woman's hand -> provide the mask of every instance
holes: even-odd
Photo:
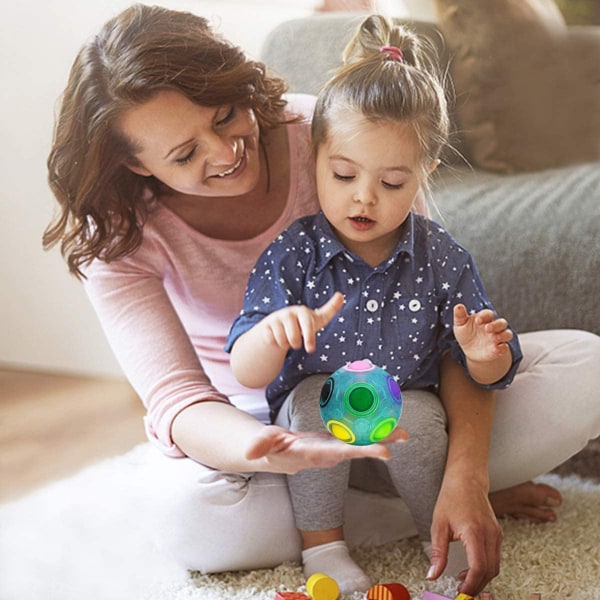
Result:
[[[407,433],[402,428],[397,428],[385,439],[385,443],[378,443],[365,446],[352,445],[342,442],[327,433],[293,432],[274,425],[264,426],[252,441],[246,452],[246,460],[263,460],[263,464],[261,470],[280,473],[292,474],[304,469],[313,468],[328,468],[346,460],[367,457],[385,459],[390,458],[390,453],[385,444],[399,442],[408,439]]]
[[[502,532],[488,499],[487,487],[474,480],[469,481],[464,478],[446,476],[438,497],[432,523],[431,567],[427,579],[437,579],[445,569],[448,556],[448,544],[452,541],[460,541],[465,549],[468,563],[468,570],[460,574],[458,578],[463,579],[458,591],[474,596],[480,593],[492,579],[498,575],[500,567]]]
[[[461,366],[456,363],[449,354],[444,354],[440,368],[440,396],[448,417],[448,454],[444,476],[434,512],[431,531],[432,537],[431,566],[427,579],[435,579],[440,576],[446,566],[449,542],[459,540],[466,550],[468,569],[459,590],[472,596],[477,594],[499,573],[502,532],[488,499],[489,487],[488,461],[495,400],[495,392],[477,386],[467,378]]]

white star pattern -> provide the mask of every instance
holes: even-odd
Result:
[[[483,287],[471,267],[471,257],[440,226],[431,227],[426,219],[411,215],[412,225],[404,231],[414,231],[414,236],[404,235],[392,255],[376,268],[370,267],[356,255],[352,256],[342,247],[321,215],[301,219],[280,236],[265,252],[251,275],[242,313],[234,325],[232,335],[239,326],[240,331],[267,315],[285,306],[303,304],[316,308],[331,297],[334,291],[343,292],[345,303],[332,321],[317,334],[317,352],[308,354],[303,350],[291,350],[287,355],[281,375],[267,390],[268,399],[277,405],[300,380],[309,374],[331,372],[349,361],[367,358],[391,371],[399,386],[424,387],[437,384],[440,350],[452,350],[454,342],[452,330],[452,308],[458,300],[464,301],[470,314],[491,305],[482,292]],[[379,306],[372,312],[365,308],[368,299]]]

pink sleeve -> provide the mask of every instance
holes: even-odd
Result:
[[[188,336],[171,304],[160,277],[153,266],[140,260],[138,252],[136,259],[128,258],[111,264],[95,261],[86,271],[87,279],[85,287],[113,351],[125,374],[146,407],[145,426],[148,438],[169,456],[180,457],[185,455],[174,443],[171,437],[171,424],[176,415],[187,406],[207,399],[228,402],[228,398],[214,388],[203,370]]]

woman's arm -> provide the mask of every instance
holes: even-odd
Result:
[[[355,446],[344,443],[327,434],[305,433],[294,433],[276,426],[265,426],[251,416],[228,404],[204,401],[187,407],[174,420],[172,430],[173,440],[187,455],[202,463],[224,471],[243,472],[264,471],[276,473],[295,473],[303,469],[318,467],[323,468],[331,467],[344,460],[366,457],[388,459],[391,454],[384,444],[373,444],[369,446]],[[408,439],[406,433],[398,427],[386,440],[386,444]]]
[[[440,396],[447,412],[449,441],[447,464],[432,523],[432,541],[431,568],[427,578],[434,579],[441,575],[446,565],[449,541],[460,540],[466,550],[469,569],[460,590],[471,595],[479,593],[499,572],[502,533],[488,498],[489,487],[488,460],[494,409],[495,392],[478,387],[468,379],[462,368],[447,353],[442,360],[440,375]]]
[[[274,426],[268,426],[229,403],[228,398],[213,386],[205,373],[188,336],[166,293],[160,275],[152,272],[151,261],[128,259],[109,265],[98,262],[87,271],[86,289],[114,352],[127,377],[147,408],[145,422],[147,433],[168,455],[176,457],[188,456],[215,469],[243,472],[254,471],[293,473],[305,468],[332,466],[343,460],[364,456],[387,458],[390,452],[381,444],[368,447],[353,447],[336,440],[331,436],[300,436]],[[399,430],[395,439],[404,439],[404,432]]]

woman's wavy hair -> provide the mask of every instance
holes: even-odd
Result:
[[[82,47],[73,64],[55,124],[53,141],[47,164],[49,185],[59,204],[60,211],[44,232],[43,245],[46,250],[58,243],[70,271],[77,277],[85,276],[80,268],[96,258],[111,261],[131,254],[139,247],[150,202],[160,196],[161,184],[156,179],[136,175],[124,165],[134,159],[135,147],[118,130],[117,123],[124,111],[144,103],[163,90],[176,90],[198,105],[213,106],[235,103],[252,108],[256,115],[262,135],[283,121],[285,83],[281,79],[267,75],[264,64],[247,59],[242,51],[212,31],[207,20],[194,14],[138,4],[127,9],[105,24],[99,34]]]
[[[355,34],[345,47],[342,65],[325,85],[319,94],[312,122],[312,143],[314,155],[337,122],[336,108],[346,108],[359,112],[371,122],[408,123],[412,125],[419,141],[422,186],[427,190],[429,166],[437,160],[448,141],[450,125],[444,79],[438,67],[438,59],[433,45],[410,30],[380,15],[370,15],[361,22]]]

